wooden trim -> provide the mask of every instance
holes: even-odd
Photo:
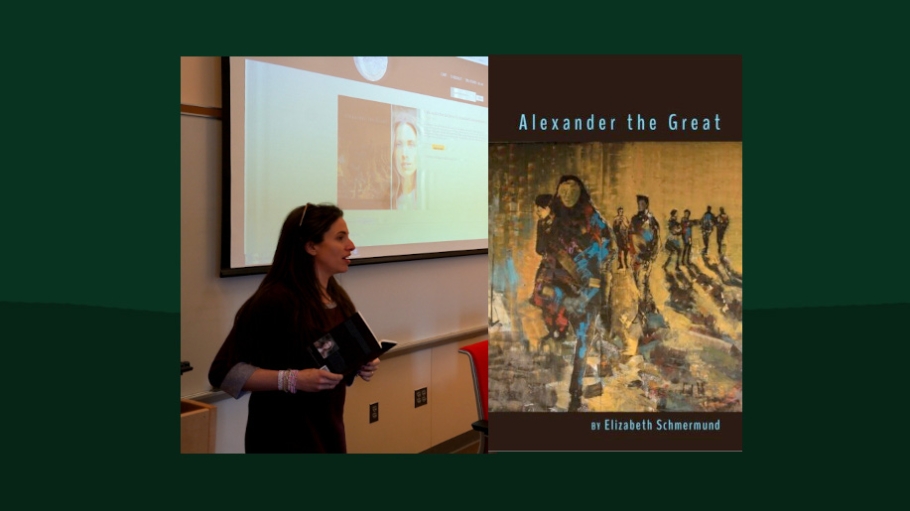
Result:
[[[467,431],[463,433],[420,452],[420,454],[456,454],[479,453],[479,437],[477,431]]]
[[[420,350],[429,349],[440,345],[458,342],[466,339],[482,337],[488,336],[488,326],[485,325],[458,331],[444,334],[430,338],[413,341],[400,341],[396,347],[382,355],[382,359],[386,359],[412,353]],[[193,400],[206,401],[219,400],[229,398],[228,394],[218,389],[212,389],[207,391],[203,391],[191,394],[180,397],[184,400]]]
[[[181,399],[181,453],[214,453],[216,446],[215,438],[216,434],[217,407],[203,402]]]
[[[191,115],[221,119],[223,115],[221,108],[207,107],[201,107],[192,105],[181,104],[181,114]]]

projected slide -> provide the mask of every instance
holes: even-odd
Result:
[[[428,254],[487,248],[487,106],[488,102],[487,65],[476,60],[456,57],[309,57],[229,58],[230,94],[230,162],[230,269],[270,265],[282,220],[291,209],[304,203],[332,202],[342,208],[357,249],[356,258]]]

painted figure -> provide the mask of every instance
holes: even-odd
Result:
[[[603,306],[604,296],[608,294],[609,272],[605,272],[611,245],[611,237],[609,228],[601,215],[594,206],[582,181],[577,176],[567,175],[561,177],[557,186],[557,193],[553,202],[554,216],[551,250],[557,269],[555,273],[560,284],[565,279],[565,297],[561,303],[576,341],[574,360],[569,390],[570,398],[569,411],[576,411],[580,409],[587,355],[596,319]]]
[[[630,252],[629,221],[624,215],[624,209],[620,206],[617,210],[617,214],[612,223],[613,233],[615,237],[618,256],[619,268],[621,269],[629,267],[628,257]]]
[[[530,299],[530,303],[540,308],[547,331],[546,337],[556,339],[564,337],[568,324],[563,301],[566,295],[566,289],[572,280],[565,269],[558,264],[555,257],[553,226],[555,215],[552,207],[554,195],[549,194],[540,194],[535,200],[538,219],[537,224],[536,252],[542,257],[535,276],[533,292]]]
[[[680,264],[683,248],[682,236],[683,232],[682,225],[677,218],[677,210],[673,209],[670,213],[670,218],[668,222],[668,235],[665,247],[668,253],[668,257],[662,267],[665,271],[675,253],[676,256],[676,270],[680,270]]]
[[[709,244],[710,236],[717,222],[716,217],[711,210],[712,209],[709,204],[706,211],[701,218],[700,223],[704,245],[702,253],[703,256],[707,255],[709,248]]]
[[[693,227],[694,223],[691,218],[691,211],[687,209],[684,212],[681,222],[683,245],[683,264],[686,265],[690,264],[690,260],[692,245]]]
[[[722,258],[726,250],[726,246],[724,242],[725,234],[729,226],[730,220],[723,207],[720,207],[716,222],[717,229],[717,233],[718,255]]]
[[[649,209],[649,197],[642,195],[637,195],[638,213],[631,218],[630,225],[630,235],[635,254],[633,258],[633,278],[639,291],[641,303],[649,303],[653,301],[650,289],[650,275],[652,263],[657,259],[660,248],[660,228],[659,223]]]

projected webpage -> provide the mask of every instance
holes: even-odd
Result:
[[[355,258],[391,256],[487,248],[487,159],[487,66],[479,61],[454,57],[349,57],[319,58],[230,58],[231,250],[231,268],[270,265],[281,225],[288,212],[304,203],[331,202],[342,208],[357,249]]]

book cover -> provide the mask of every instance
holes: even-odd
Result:
[[[319,367],[337,374],[349,375],[357,372],[360,367],[378,357],[396,345],[397,343],[385,340],[381,341],[377,338],[361,314],[356,312],[317,340],[307,348]]]
[[[490,97],[490,328],[489,397],[490,451],[578,450],[742,450],[742,215],[742,60],[740,56],[491,56],[490,80],[498,94]]]

